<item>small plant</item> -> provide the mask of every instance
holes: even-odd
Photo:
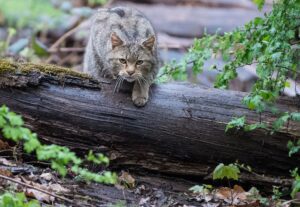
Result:
[[[250,173],[254,172],[253,171],[251,167],[252,166],[247,165],[243,163],[241,163],[237,160],[234,164],[235,165],[240,169]]]
[[[105,4],[109,1],[107,0],[88,0],[88,5],[94,7],[92,6],[103,5]]]
[[[300,192],[300,176],[298,170],[298,168],[295,168],[292,172],[291,170],[291,174],[294,179],[293,185],[292,186],[292,190],[291,194],[292,198],[296,198],[295,197],[298,192]]]
[[[225,177],[228,181],[228,184],[230,189],[231,195],[231,204],[232,204],[234,200],[233,193],[231,186],[230,180],[238,180],[239,178],[240,171],[238,166],[234,164],[225,165],[222,163],[221,163],[214,169],[213,174],[213,180],[217,180],[218,179],[223,180]]]
[[[190,188],[189,187],[189,191],[191,191],[195,194],[199,194],[203,197],[204,197],[211,192],[211,191],[213,187],[212,185],[202,184],[204,185],[196,185]]]
[[[282,191],[281,191],[279,186],[273,186],[273,191],[272,189],[273,193],[272,198],[274,200],[279,200],[283,195]]]
[[[5,55],[8,51],[9,46],[11,42],[12,37],[16,34],[16,30],[12,28],[8,28],[7,32],[8,34],[5,41],[0,41],[0,57]]]
[[[290,157],[294,154],[298,152],[300,149],[300,140],[296,141],[290,141],[292,140],[288,141],[287,147],[289,150],[289,157]]]
[[[222,35],[217,34],[211,35],[206,34],[201,38],[195,40],[193,45],[183,59],[178,62],[173,61],[162,68],[159,76],[161,80],[167,80],[167,78],[172,78],[176,80],[187,80],[187,67],[191,66],[193,73],[196,74],[202,73],[205,61],[220,55],[225,63],[222,69],[213,64],[209,69],[219,72],[214,84],[216,88],[227,89],[231,80],[235,79],[238,76],[237,69],[247,65],[254,65],[258,77],[249,94],[243,98],[242,102],[249,110],[253,110],[259,114],[259,119],[257,123],[247,124],[244,116],[235,118],[227,124],[226,131],[233,129],[241,129],[247,131],[258,129],[264,129],[272,133],[286,129],[288,132],[290,122],[300,122],[300,113],[297,111],[280,111],[276,106],[276,102],[283,92],[285,88],[292,87],[288,79],[294,79],[297,83],[297,77],[299,77],[300,72],[300,0],[279,0],[274,2],[272,11],[264,15],[264,17],[257,17],[242,27]],[[237,176],[237,170],[232,166],[219,165],[215,170],[214,177],[217,178],[228,177],[223,174],[227,172],[231,179]],[[289,156],[291,156],[299,151],[300,147],[300,140],[288,141]],[[300,191],[300,179],[298,173],[294,173],[294,183],[291,195],[294,197],[296,193]],[[267,110],[271,111],[277,119],[272,123],[267,122],[262,119],[262,114]],[[265,0],[253,0],[260,10],[264,7]],[[299,91],[295,88],[295,93],[298,97]]]
[[[196,74],[202,73],[205,61],[220,55],[226,64],[222,68],[218,68],[215,64],[210,67],[211,70],[217,70],[219,73],[215,81],[215,87],[224,89],[228,88],[229,82],[238,76],[237,69],[246,65],[251,65],[255,64],[258,79],[252,88],[250,94],[244,97],[242,103],[250,109],[255,111],[261,115],[265,110],[269,109],[275,112],[277,110],[274,104],[282,92],[286,87],[290,87],[290,83],[287,81],[289,77],[296,79],[300,73],[299,55],[300,46],[300,0],[279,0],[274,2],[273,10],[264,17],[257,17],[242,27],[219,36],[218,32],[214,35],[209,35],[205,34],[202,38],[195,40],[193,45],[183,59],[178,62],[174,61],[166,65],[161,69],[159,78],[166,80],[166,74],[176,80],[187,80],[187,67],[191,66],[193,73]],[[276,131],[280,130],[288,121],[294,121],[290,115],[298,112],[290,112],[282,113],[278,112],[273,114],[279,116],[278,120],[274,122],[270,128],[267,128],[267,123],[260,119],[258,123],[246,126],[246,117],[235,118],[227,127],[227,130],[235,127],[247,130],[252,130],[260,128]],[[262,8],[265,0],[254,0],[260,10]]]
[[[213,180],[221,179],[222,181],[225,178],[229,180],[231,179],[234,180],[238,180],[239,178],[240,171],[237,165],[233,164],[225,165],[222,163],[221,163],[214,169],[213,174]]]
[[[117,175],[108,171],[101,174],[94,173],[82,167],[83,160],[77,157],[69,148],[56,145],[42,145],[38,139],[37,134],[31,132],[31,130],[23,126],[24,124],[22,117],[9,110],[5,105],[0,108],[0,126],[4,138],[12,140],[16,142],[22,141],[24,144],[24,149],[27,153],[31,153],[35,152],[38,160],[50,161],[52,169],[56,170],[61,176],[66,176],[69,166],[71,171],[87,181],[92,181],[104,183],[108,184],[112,184],[116,183]],[[109,162],[108,158],[101,154],[94,154],[91,150],[87,156],[87,160],[97,164],[108,164]]]
[[[14,194],[6,192],[7,193],[3,193],[5,194],[0,195],[0,206],[3,207],[40,207],[39,201],[35,200],[28,201],[24,193],[18,193]]]
[[[245,126],[245,120],[246,122],[245,116],[243,116],[241,117],[232,119],[227,125],[225,131],[226,132],[227,132],[232,129],[234,129],[239,130],[244,128]]]

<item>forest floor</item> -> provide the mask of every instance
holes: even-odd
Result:
[[[251,188],[246,192],[241,185],[235,185],[231,188],[227,187],[212,187],[210,184],[198,186],[196,181],[192,179],[175,177],[164,175],[154,174],[147,172],[138,172],[119,171],[118,176],[118,183],[114,185],[109,185],[85,182],[74,176],[70,173],[64,178],[60,177],[56,172],[47,167],[47,163],[43,163],[32,161],[27,163],[21,159],[18,152],[14,151],[14,157],[8,156],[0,158],[0,182],[1,190],[14,189],[20,192],[24,192],[26,196],[40,201],[43,206],[55,206],[102,207],[134,207],[138,206],[145,207],[195,207],[199,206],[210,207],[227,206],[246,207],[254,207],[259,206],[263,203],[269,206],[276,206],[276,203],[282,206],[289,206],[284,201],[277,199],[269,193],[269,197],[262,193],[262,196],[256,188]],[[16,146],[9,149],[6,146],[5,151],[14,150],[16,150]],[[6,142],[1,143],[7,146]],[[18,161],[14,160],[18,156]],[[206,183],[211,183],[211,181],[206,181]]]

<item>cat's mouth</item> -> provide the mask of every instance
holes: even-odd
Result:
[[[131,77],[125,77],[124,79],[128,82],[134,82],[135,80],[135,78]]]

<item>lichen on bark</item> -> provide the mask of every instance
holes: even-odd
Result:
[[[74,70],[67,68],[55,65],[47,64],[25,63],[16,62],[6,59],[0,59],[0,87],[17,87],[38,86],[42,82],[46,81],[57,84],[62,85],[68,84],[71,85],[76,85],[82,87],[101,89],[101,81],[93,79],[93,78],[86,74],[78,72]]]
[[[9,72],[20,72],[26,74],[30,73],[31,72],[38,72],[52,75],[57,76],[71,76],[80,78],[85,79],[92,79],[87,74],[81,73],[68,68],[63,67],[55,65],[47,64],[24,63],[13,62],[9,60],[5,59],[0,59],[0,74],[6,73]]]

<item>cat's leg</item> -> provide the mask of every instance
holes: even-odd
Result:
[[[137,80],[134,84],[132,94],[132,100],[134,104],[135,105],[139,107],[140,107],[144,106],[147,102],[149,97],[149,84],[140,84]]]

